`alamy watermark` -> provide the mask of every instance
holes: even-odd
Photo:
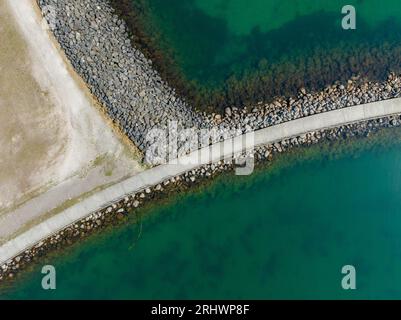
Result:
[[[342,279],[341,284],[342,288],[345,290],[355,290],[356,288],[356,270],[354,266],[352,265],[346,265],[342,267],[341,272],[341,273],[345,275]]]
[[[177,121],[169,121],[166,128],[155,128],[147,132],[145,140],[146,147],[145,156],[145,163],[152,165],[158,165],[165,164],[189,166],[199,166],[219,161],[219,160],[234,161],[236,165],[236,175],[250,175],[254,169],[254,159],[252,155],[255,144],[255,133],[252,131],[244,133],[235,131],[228,132],[220,130],[214,127],[201,129],[193,128],[179,128]]]
[[[41,285],[44,290],[55,290],[56,288],[56,270],[54,266],[52,265],[46,265],[42,267],[41,272],[43,274],[45,274],[46,275],[42,278]]]
[[[356,268],[352,265],[344,265],[341,269],[341,273],[344,275],[341,280],[341,285],[342,289],[347,290],[356,290]],[[52,265],[46,265],[41,268],[41,273],[45,275],[42,279],[41,283],[42,289],[47,290],[56,290],[56,268]]]
[[[345,16],[343,17],[341,25],[344,30],[355,30],[356,28],[356,10],[354,6],[350,5],[346,5],[342,7],[342,14],[345,14]]]

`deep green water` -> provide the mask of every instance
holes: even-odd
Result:
[[[312,160],[294,162],[299,153],[281,161],[271,169],[260,171],[247,178],[224,177],[202,192],[181,197],[168,205],[153,209],[140,224],[130,224],[103,235],[95,237],[64,255],[42,262],[53,264],[57,270],[57,289],[52,292],[41,290],[41,270],[37,269],[2,298],[100,298],[104,299],[129,298],[139,299],[164,298],[248,298],[339,298],[343,299],[362,298],[401,298],[401,143],[372,148],[361,152],[347,151],[340,157],[329,158],[327,151],[319,151]],[[357,291],[345,291],[341,289],[341,267],[348,264],[354,265],[357,272]],[[401,141],[399,137],[386,139],[392,143]]]
[[[399,71],[401,36],[401,2],[397,0],[185,0],[131,0],[135,3],[142,3],[147,9],[143,18],[149,38],[154,40],[154,45],[162,50],[159,54],[170,55],[172,63],[162,66],[162,70],[175,68],[183,77],[186,83],[192,83],[199,93],[205,91],[199,103],[207,101],[218,105],[246,103],[260,98],[265,100],[270,96],[292,94],[302,86],[317,90],[337,80],[347,80],[353,75],[367,76],[373,79],[382,79],[392,70]],[[344,16],[341,12],[342,6],[352,4],[357,10],[357,30],[342,30],[341,21]],[[218,90],[219,94],[214,100],[210,98],[212,90]]]
[[[337,41],[346,41],[350,44],[368,41],[373,38],[381,37],[383,41],[389,40],[398,31],[391,28],[390,19],[401,20],[401,3],[397,0],[268,0],[161,0],[148,0],[152,9],[154,22],[164,36],[164,44],[174,48],[178,62],[189,79],[195,79],[202,83],[209,81],[222,81],[234,72],[239,72],[254,66],[263,59],[273,62],[286,55],[300,54],[330,44],[335,46]],[[345,32],[341,27],[342,6],[351,4],[357,9],[357,30]]]

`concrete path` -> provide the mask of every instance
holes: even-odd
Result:
[[[145,171],[95,194],[43,222],[4,244],[0,248],[0,265],[43,239],[73,223],[128,195],[162,182],[167,179],[198,167],[205,164],[215,162],[256,146],[269,144],[306,133],[343,125],[396,114],[401,114],[401,98],[355,106],[310,116],[291,121],[259,130],[254,133],[254,140],[252,144],[244,145],[244,135],[201,149],[179,159],[178,164],[169,164],[161,165]]]

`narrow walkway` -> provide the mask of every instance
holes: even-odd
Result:
[[[135,193],[147,187],[160,183],[169,178],[183,173],[208,163],[216,162],[237,153],[244,151],[245,147],[243,143],[245,134],[201,149],[179,159],[178,164],[167,164],[158,166],[140,173],[120,183],[114,185],[91,196],[58,214],[39,224],[24,233],[2,245],[0,249],[0,265],[16,255],[58,231],[73,223],[130,194]],[[355,106],[310,116],[291,121],[256,131],[254,137],[254,144],[245,146],[248,149],[261,145],[265,145],[311,132],[387,116],[394,114],[401,114],[401,98]],[[218,152],[224,149],[224,153]]]

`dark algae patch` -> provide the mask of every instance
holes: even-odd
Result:
[[[132,41],[150,59],[166,81],[177,90],[180,95],[198,108],[220,110],[227,106],[241,107],[262,101],[267,102],[276,96],[293,96],[303,87],[310,91],[317,91],[337,81],[344,82],[354,76],[376,81],[385,79],[390,71],[401,72],[401,2],[392,0],[326,1],[304,0],[184,0],[110,0],[118,14],[126,20],[132,33]],[[353,4],[357,11],[357,30],[343,30],[341,26],[343,5]]]

